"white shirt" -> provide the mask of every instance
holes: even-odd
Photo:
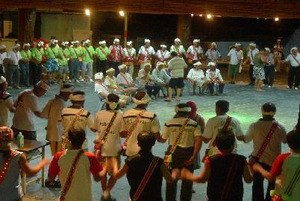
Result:
[[[144,69],[140,69],[138,73],[138,75],[137,80],[140,86],[144,86],[147,85],[151,78],[150,70],[147,74],[146,71]],[[143,78],[144,77],[146,78]]]
[[[144,62],[147,62],[150,58],[151,56],[155,55],[155,51],[153,47],[151,46],[150,45],[147,49],[145,46],[141,46],[138,53],[139,55],[143,55],[142,58]]]
[[[232,65],[238,65],[240,63],[242,56],[242,51],[240,50],[241,51],[236,51],[235,47],[234,49],[233,47],[229,52],[227,56],[231,57],[230,58],[230,62],[228,62]]]
[[[27,89],[20,93],[15,103],[16,110],[13,119],[13,127],[20,130],[29,131],[35,131],[34,122],[33,120],[35,111],[39,111],[38,106],[38,97],[34,94],[32,90]]]
[[[158,50],[156,54],[157,57],[159,61],[164,62],[162,61],[167,61],[170,57],[170,52],[168,50],[162,51],[163,50]]]
[[[187,78],[193,80],[203,79],[204,81],[205,76],[203,70],[201,69],[195,70],[195,68],[191,68],[193,69],[190,69],[189,74],[188,72]]]
[[[300,55],[298,52],[296,56],[295,55],[289,54],[287,58],[284,60],[287,62],[293,67],[297,67],[300,66]]]
[[[221,58],[221,56],[220,52],[216,49],[208,49],[205,54],[205,55],[210,61],[214,61],[220,58]]]
[[[97,94],[104,93],[106,96],[109,95],[110,91],[109,93],[109,90],[104,83],[100,84],[99,83],[95,83],[95,91]]]
[[[248,57],[250,58],[250,64],[253,65],[254,65],[253,61],[255,57],[255,55],[259,53],[259,50],[256,48],[253,50],[250,49],[248,53]]]
[[[0,96],[0,127],[5,126],[11,126],[8,124],[9,112],[13,107],[13,100],[11,96],[8,92],[4,92],[3,96]]]
[[[113,87],[112,85],[114,84],[110,82],[113,81],[111,82],[115,82],[113,83],[117,85],[116,81],[116,77],[114,75],[113,78],[106,76],[104,83],[106,86]]]
[[[271,166],[276,158],[281,152],[281,146],[282,142],[286,142],[286,130],[284,126],[278,122],[278,126],[272,136],[270,141],[266,147],[262,155],[259,160],[261,162]],[[245,142],[249,142],[253,140],[253,156],[257,155],[258,151],[266,137],[269,132],[272,125],[273,121],[258,120],[250,125],[245,136]]]
[[[162,70],[158,70],[158,68],[155,68],[152,72],[152,77],[155,83],[160,84],[168,83],[170,79],[170,77]]]
[[[136,49],[132,47],[133,48],[128,49],[130,48],[123,48],[123,50],[124,56],[132,59],[136,56]]]
[[[184,45],[180,45],[177,47],[174,46],[176,45],[172,45],[170,48],[170,52],[175,52],[179,55],[181,55],[185,53],[186,52],[184,47],[182,46]]]
[[[17,65],[19,64],[19,60],[23,59],[22,58],[21,55],[19,51],[17,52],[16,52],[12,50],[12,51],[9,52],[7,56],[7,58],[11,59],[13,64],[13,65]]]
[[[187,68],[187,65],[183,59],[184,58],[177,57],[175,57],[171,59],[168,63],[168,67],[171,72],[171,78],[184,78],[184,69]]]
[[[209,146],[210,147],[212,151],[212,156],[220,152],[216,146],[213,146],[213,144],[220,129],[221,130],[222,129],[225,123],[228,116],[229,115],[220,115],[209,119],[205,127],[202,137],[209,139],[211,139]],[[232,129],[233,132],[236,137],[238,136],[242,136],[243,134],[242,129],[241,131],[240,123],[236,118],[232,117],[230,124],[228,127],[228,129]],[[235,144],[235,148],[234,152],[236,152],[236,142]]]
[[[128,73],[124,73],[120,72],[117,76],[117,77],[116,81],[119,86],[120,84],[123,85],[127,86],[133,83],[133,80],[130,74]]]
[[[137,143],[137,135],[143,131],[147,132],[158,133],[160,130],[160,125],[159,121],[157,117],[154,113],[147,111],[142,115],[142,116],[135,128],[132,132],[127,143],[126,155],[131,156],[135,155],[139,152],[140,148]],[[131,109],[124,112],[123,117],[123,126],[122,131],[127,131],[131,128],[131,124],[135,121],[136,117],[143,111],[140,109]]]
[[[122,113],[118,112],[116,117],[109,131],[105,141],[103,145],[102,146],[101,155],[104,156],[118,156],[118,153],[121,147],[120,133],[121,131],[123,121],[122,117]],[[114,111],[111,111],[103,110],[96,113],[94,124],[92,128],[96,130],[97,130],[96,137],[96,141],[102,140],[104,135],[111,120],[114,114]]]
[[[209,68],[206,72],[206,79],[210,81],[214,81],[215,80],[223,82],[223,79],[219,69],[216,68],[215,71],[211,71]]]
[[[0,65],[3,64],[4,59],[7,58],[8,55],[7,52],[5,52],[1,54],[0,52]]]
[[[192,56],[192,60],[194,60],[198,61],[198,56],[202,54],[203,54],[203,50],[201,46],[199,44],[196,48],[194,45],[192,45],[187,49],[187,53]]]

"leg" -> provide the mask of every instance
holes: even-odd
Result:
[[[28,62],[25,66],[25,70],[24,74],[25,72],[24,78],[24,82],[25,86],[29,86],[29,64]]]
[[[270,85],[269,77],[270,73],[270,66],[266,66],[264,69],[265,73],[265,77],[264,84],[266,85]]]
[[[24,73],[25,69],[25,63],[20,63],[19,67],[20,65],[20,85],[26,86],[25,85],[25,78],[24,80],[25,76],[24,75],[25,71]]]
[[[87,71],[88,62],[87,64],[87,62],[82,62],[82,66],[81,79],[80,81],[84,81],[85,79],[85,75]]]
[[[214,83],[209,83],[208,86],[209,90],[211,95],[213,95],[214,91]]]
[[[297,87],[299,87],[300,77],[300,67],[298,67],[294,70],[296,71],[295,74],[296,74],[295,77],[295,87],[299,88]]]
[[[13,80],[14,84],[14,86],[17,87],[19,87],[19,81],[20,77],[19,73],[20,75],[19,71],[18,66],[15,66],[14,69],[13,78],[14,82]]]
[[[293,67],[289,67],[288,80],[288,84],[289,88],[292,88],[293,86],[293,71],[294,71]]]
[[[224,83],[219,83],[219,93],[222,94],[224,89]]]
[[[182,88],[177,87],[176,92],[176,101],[179,101],[180,100],[180,96]]]
[[[167,183],[166,186],[166,201],[176,201],[177,187],[177,181],[172,183]]]
[[[256,173],[253,174],[253,178],[252,195],[252,201],[264,201],[264,188],[263,184],[264,178],[260,175],[262,174]]]
[[[88,80],[91,81],[92,80],[93,70],[93,62],[89,62],[88,65],[88,73],[87,71],[88,76]]]
[[[8,86],[12,87],[13,83],[13,79],[12,81],[13,75],[13,66],[9,65],[8,64],[7,73],[7,78]]]
[[[250,65],[249,72],[250,85],[251,83],[252,85],[255,81],[254,77],[253,76],[253,69],[254,65]]]
[[[192,199],[192,194],[193,182],[189,181],[182,181],[181,190],[180,200],[183,201],[191,201]],[[193,172],[193,169],[187,168],[192,172]]]
[[[73,65],[74,80],[77,81],[79,80],[79,63],[78,59],[75,59]]]
[[[273,86],[275,74],[275,67],[273,66],[270,67],[269,82],[269,86]]]
[[[172,100],[173,90],[170,86],[168,89],[169,97],[170,102]]]

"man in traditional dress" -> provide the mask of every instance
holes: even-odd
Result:
[[[209,63],[210,62],[217,62],[217,60],[221,58],[221,55],[218,49],[217,48],[217,44],[214,42],[212,42],[209,49],[206,51],[205,55]]]
[[[194,39],[193,42],[193,44],[188,48],[187,53],[188,63],[190,68],[193,68],[193,64],[197,62],[202,58],[203,54],[203,50],[201,46],[200,45],[200,39]]]
[[[124,55],[122,46],[120,44],[120,40],[116,38],[117,39],[114,39],[113,43],[109,48],[109,52],[110,52],[109,56],[110,66],[114,68],[116,72],[117,75],[119,72],[118,66],[121,65],[122,59]]]
[[[132,76],[133,76],[134,70],[134,62],[136,59],[136,49],[132,47],[133,42],[132,41],[128,41],[127,43],[127,47],[123,49],[125,59],[124,57],[124,60],[125,64],[127,67],[128,73]]]
[[[161,49],[157,51],[156,56],[159,62],[163,62],[163,63],[167,64],[168,60],[169,62],[170,57],[170,53],[167,49],[167,46],[163,44],[160,45]]]
[[[152,72],[152,78],[155,84],[155,85],[160,86],[164,97],[165,99],[167,96],[167,91],[169,82],[171,78],[163,69],[167,65],[163,62],[159,62],[161,61],[157,62],[156,67]]]
[[[182,44],[181,46],[181,40],[179,38],[175,38],[174,41],[174,46],[173,44],[170,48],[170,52],[176,52],[179,57],[185,57],[186,52],[184,47],[183,46]]]
[[[151,63],[152,61],[153,56],[155,55],[155,51],[153,47],[150,45],[150,41],[149,39],[145,39],[144,41],[145,45],[141,46],[138,53],[138,57],[137,57],[139,61],[141,67],[142,67],[144,63]]]
[[[74,79],[74,82],[77,83],[79,82],[79,69],[80,65],[79,61],[79,57],[83,55],[82,54],[81,50],[79,46],[79,41],[77,40],[75,41],[73,41],[72,44],[73,46],[69,48],[70,56],[71,67],[70,72],[70,78],[71,80]]]

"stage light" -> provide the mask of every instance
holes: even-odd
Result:
[[[191,14],[191,17],[195,16],[193,15],[195,14]]]
[[[211,14],[207,14],[206,18],[207,16],[207,19],[212,19],[212,15]]]
[[[90,10],[89,9],[85,9],[85,15],[90,16]]]
[[[120,16],[124,17],[125,16],[125,12],[121,10],[122,11],[119,11]]]
[[[203,17],[203,14],[199,14],[199,17]]]
[[[274,21],[275,19],[275,22],[277,22],[279,21],[279,17],[275,17]]]

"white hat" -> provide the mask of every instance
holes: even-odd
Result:
[[[51,44],[55,44],[59,41],[55,39],[51,39],[50,42]]]
[[[216,63],[214,62],[209,62],[207,65],[208,67],[211,66],[215,67],[216,65]]]
[[[30,47],[30,43],[24,43],[23,46],[23,48],[27,47],[25,46]]]
[[[146,39],[145,38],[144,43],[150,43],[150,39]]]
[[[162,48],[166,48],[168,47],[164,44],[161,44],[160,47]]]
[[[61,84],[60,91],[61,92],[67,92],[72,93],[74,90],[74,86],[73,86],[69,84],[63,84],[62,86]]]
[[[114,43],[119,43],[121,41],[117,38],[115,38],[113,42]]]
[[[40,81],[35,85],[45,90],[46,91],[50,90],[49,89],[49,86],[46,82],[42,81]]]
[[[236,42],[235,47],[238,47],[242,45],[239,43],[237,43]]]
[[[176,38],[175,37],[174,42],[180,42],[182,41],[178,38]]]
[[[99,72],[95,74],[94,77],[96,80],[102,80],[104,76],[102,72]]]
[[[249,44],[249,46],[256,47],[256,44],[252,42]]]
[[[1,76],[0,79],[0,84],[2,84],[6,82],[6,78],[3,76]]]
[[[125,68],[126,68],[128,67],[124,64],[122,64],[118,66],[119,70],[121,70]]]
[[[64,44],[67,45],[69,44],[69,41],[64,41]]]
[[[17,43],[13,46],[13,49],[18,48],[21,46],[19,45],[21,44]]]
[[[88,39],[83,42],[86,44],[92,42]]]
[[[127,44],[129,47],[133,42],[132,41],[128,41]]]
[[[292,47],[290,51],[292,53],[293,50],[298,50],[298,48],[296,47]]]
[[[200,43],[200,39],[195,39],[194,38],[193,43]]]
[[[156,63],[156,67],[158,67],[162,65],[164,66],[166,64],[163,62],[159,61]]]
[[[270,53],[271,52],[270,48],[266,47],[264,48],[265,50],[266,51]]]
[[[5,49],[6,47],[6,45],[2,44],[1,46],[0,44],[0,49]]]
[[[43,46],[44,44],[44,42],[43,41],[39,41],[37,45],[39,47]]]
[[[215,48],[217,48],[217,44],[214,42],[213,42],[210,44],[215,46]]]
[[[76,92],[72,92],[74,93],[70,95],[70,100],[72,101],[76,101],[74,102],[79,101],[84,101],[85,100],[85,96],[84,92],[79,94],[76,94]]]
[[[145,96],[140,100],[139,100],[134,97],[133,96],[132,100],[136,105],[144,105],[149,103],[150,99],[147,93],[145,93]]]
[[[76,41],[72,41],[72,44],[79,44],[79,41],[77,39]]]
[[[66,46],[66,43],[65,42],[61,42],[61,46]]]
[[[110,69],[106,70],[106,73],[115,72],[115,69],[113,68],[108,68]]]
[[[106,41],[104,39],[103,41],[99,41],[99,45],[107,44],[106,43]]]
[[[195,63],[194,62],[193,66],[201,66],[203,64],[199,61]]]

